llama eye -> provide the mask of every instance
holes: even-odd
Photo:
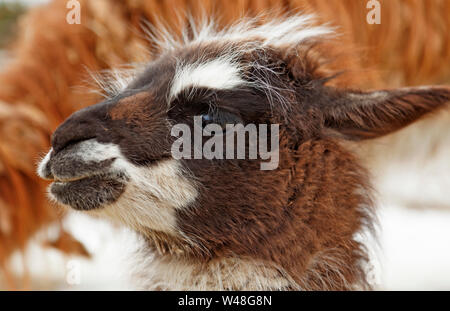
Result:
[[[203,124],[205,125],[213,123],[214,119],[214,117],[210,114],[203,114],[202,116],[201,114]]]
[[[226,125],[229,124],[235,125],[236,124],[241,124],[243,123],[242,119],[238,116],[229,112],[223,111],[213,111],[215,112],[210,112],[205,114],[201,114],[203,127],[204,127],[210,124],[215,124],[219,125],[224,131],[226,129]]]

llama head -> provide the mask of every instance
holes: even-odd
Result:
[[[165,35],[164,40],[152,38],[163,47],[161,53],[129,82],[118,81],[124,88],[110,87],[114,92],[104,101],[74,113],[53,133],[51,150],[39,165],[38,172],[41,177],[53,181],[49,189],[50,196],[62,205],[110,218],[123,223],[141,233],[164,255],[203,260],[220,257],[243,257],[272,263],[286,271],[297,283],[306,281],[304,276],[310,268],[327,274],[326,265],[320,266],[321,258],[329,258],[333,252],[340,253],[334,257],[351,265],[362,259],[362,252],[353,237],[369,217],[364,205],[369,203],[365,176],[354,157],[340,145],[340,141],[372,138],[388,134],[405,126],[448,101],[450,93],[446,87],[425,87],[365,92],[334,87],[327,84],[336,74],[328,66],[328,51],[324,47],[332,31],[325,27],[313,26],[309,16],[298,16],[260,24],[254,19],[217,32],[210,22],[199,28],[192,27],[180,40]],[[279,125],[278,146],[279,162],[274,170],[261,170],[264,159],[174,159],[172,149],[176,139],[170,132],[175,125],[184,124],[194,132],[194,116],[199,116],[206,123],[218,124],[223,136],[227,136],[225,124]],[[355,280],[358,269],[343,268],[330,277],[340,277],[339,287]],[[245,147],[247,153],[251,142],[247,141]]]

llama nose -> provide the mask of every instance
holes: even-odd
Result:
[[[76,123],[64,123],[56,130],[52,136],[52,143],[53,150],[55,154],[59,152],[69,146],[89,139],[95,138],[95,131],[91,125],[80,123],[74,124]]]
[[[51,142],[54,154],[56,154],[68,146],[90,139],[96,138],[98,134],[104,131],[104,127],[101,126],[102,123],[96,112],[95,105],[76,112],[73,114],[56,129],[52,136]]]

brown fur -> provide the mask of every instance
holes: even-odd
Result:
[[[183,231],[189,236],[202,237],[200,251],[195,257],[208,255],[203,260],[232,257],[249,258],[261,262],[267,262],[283,268],[302,289],[315,290],[345,290],[354,289],[356,284],[367,289],[363,270],[366,258],[362,246],[353,240],[354,233],[362,228],[366,222],[371,222],[371,210],[364,207],[372,205],[365,189],[367,181],[362,169],[355,164],[355,158],[333,142],[325,140],[311,140],[293,151],[285,145],[281,151],[282,162],[276,172],[256,174],[241,170],[222,172],[218,170],[214,176],[203,175],[199,178],[202,183],[214,189],[217,195],[202,198],[199,205],[205,207],[178,213],[179,223]],[[328,252],[331,257],[340,263],[333,271],[326,266],[330,259],[323,260],[324,267],[320,265],[322,252]],[[230,200],[232,193],[245,193],[246,197],[236,201]],[[213,224],[205,219],[218,219]],[[313,267],[317,260],[320,267]],[[204,247],[209,253],[201,252]]]

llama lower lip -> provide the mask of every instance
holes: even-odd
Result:
[[[116,201],[124,191],[126,186],[126,178],[122,175],[116,174],[114,175],[97,175],[76,179],[66,179],[63,181],[56,181],[50,185],[50,192],[58,202],[71,207],[77,210],[82,210],[86,211],[101,208]]]
[[[89,176],[84,176],[80,177],[66,178],[62,179],[64,178],[55,178],[55,180],[53,181],[60,183],[68,183],[84,179],[91,177]]]

